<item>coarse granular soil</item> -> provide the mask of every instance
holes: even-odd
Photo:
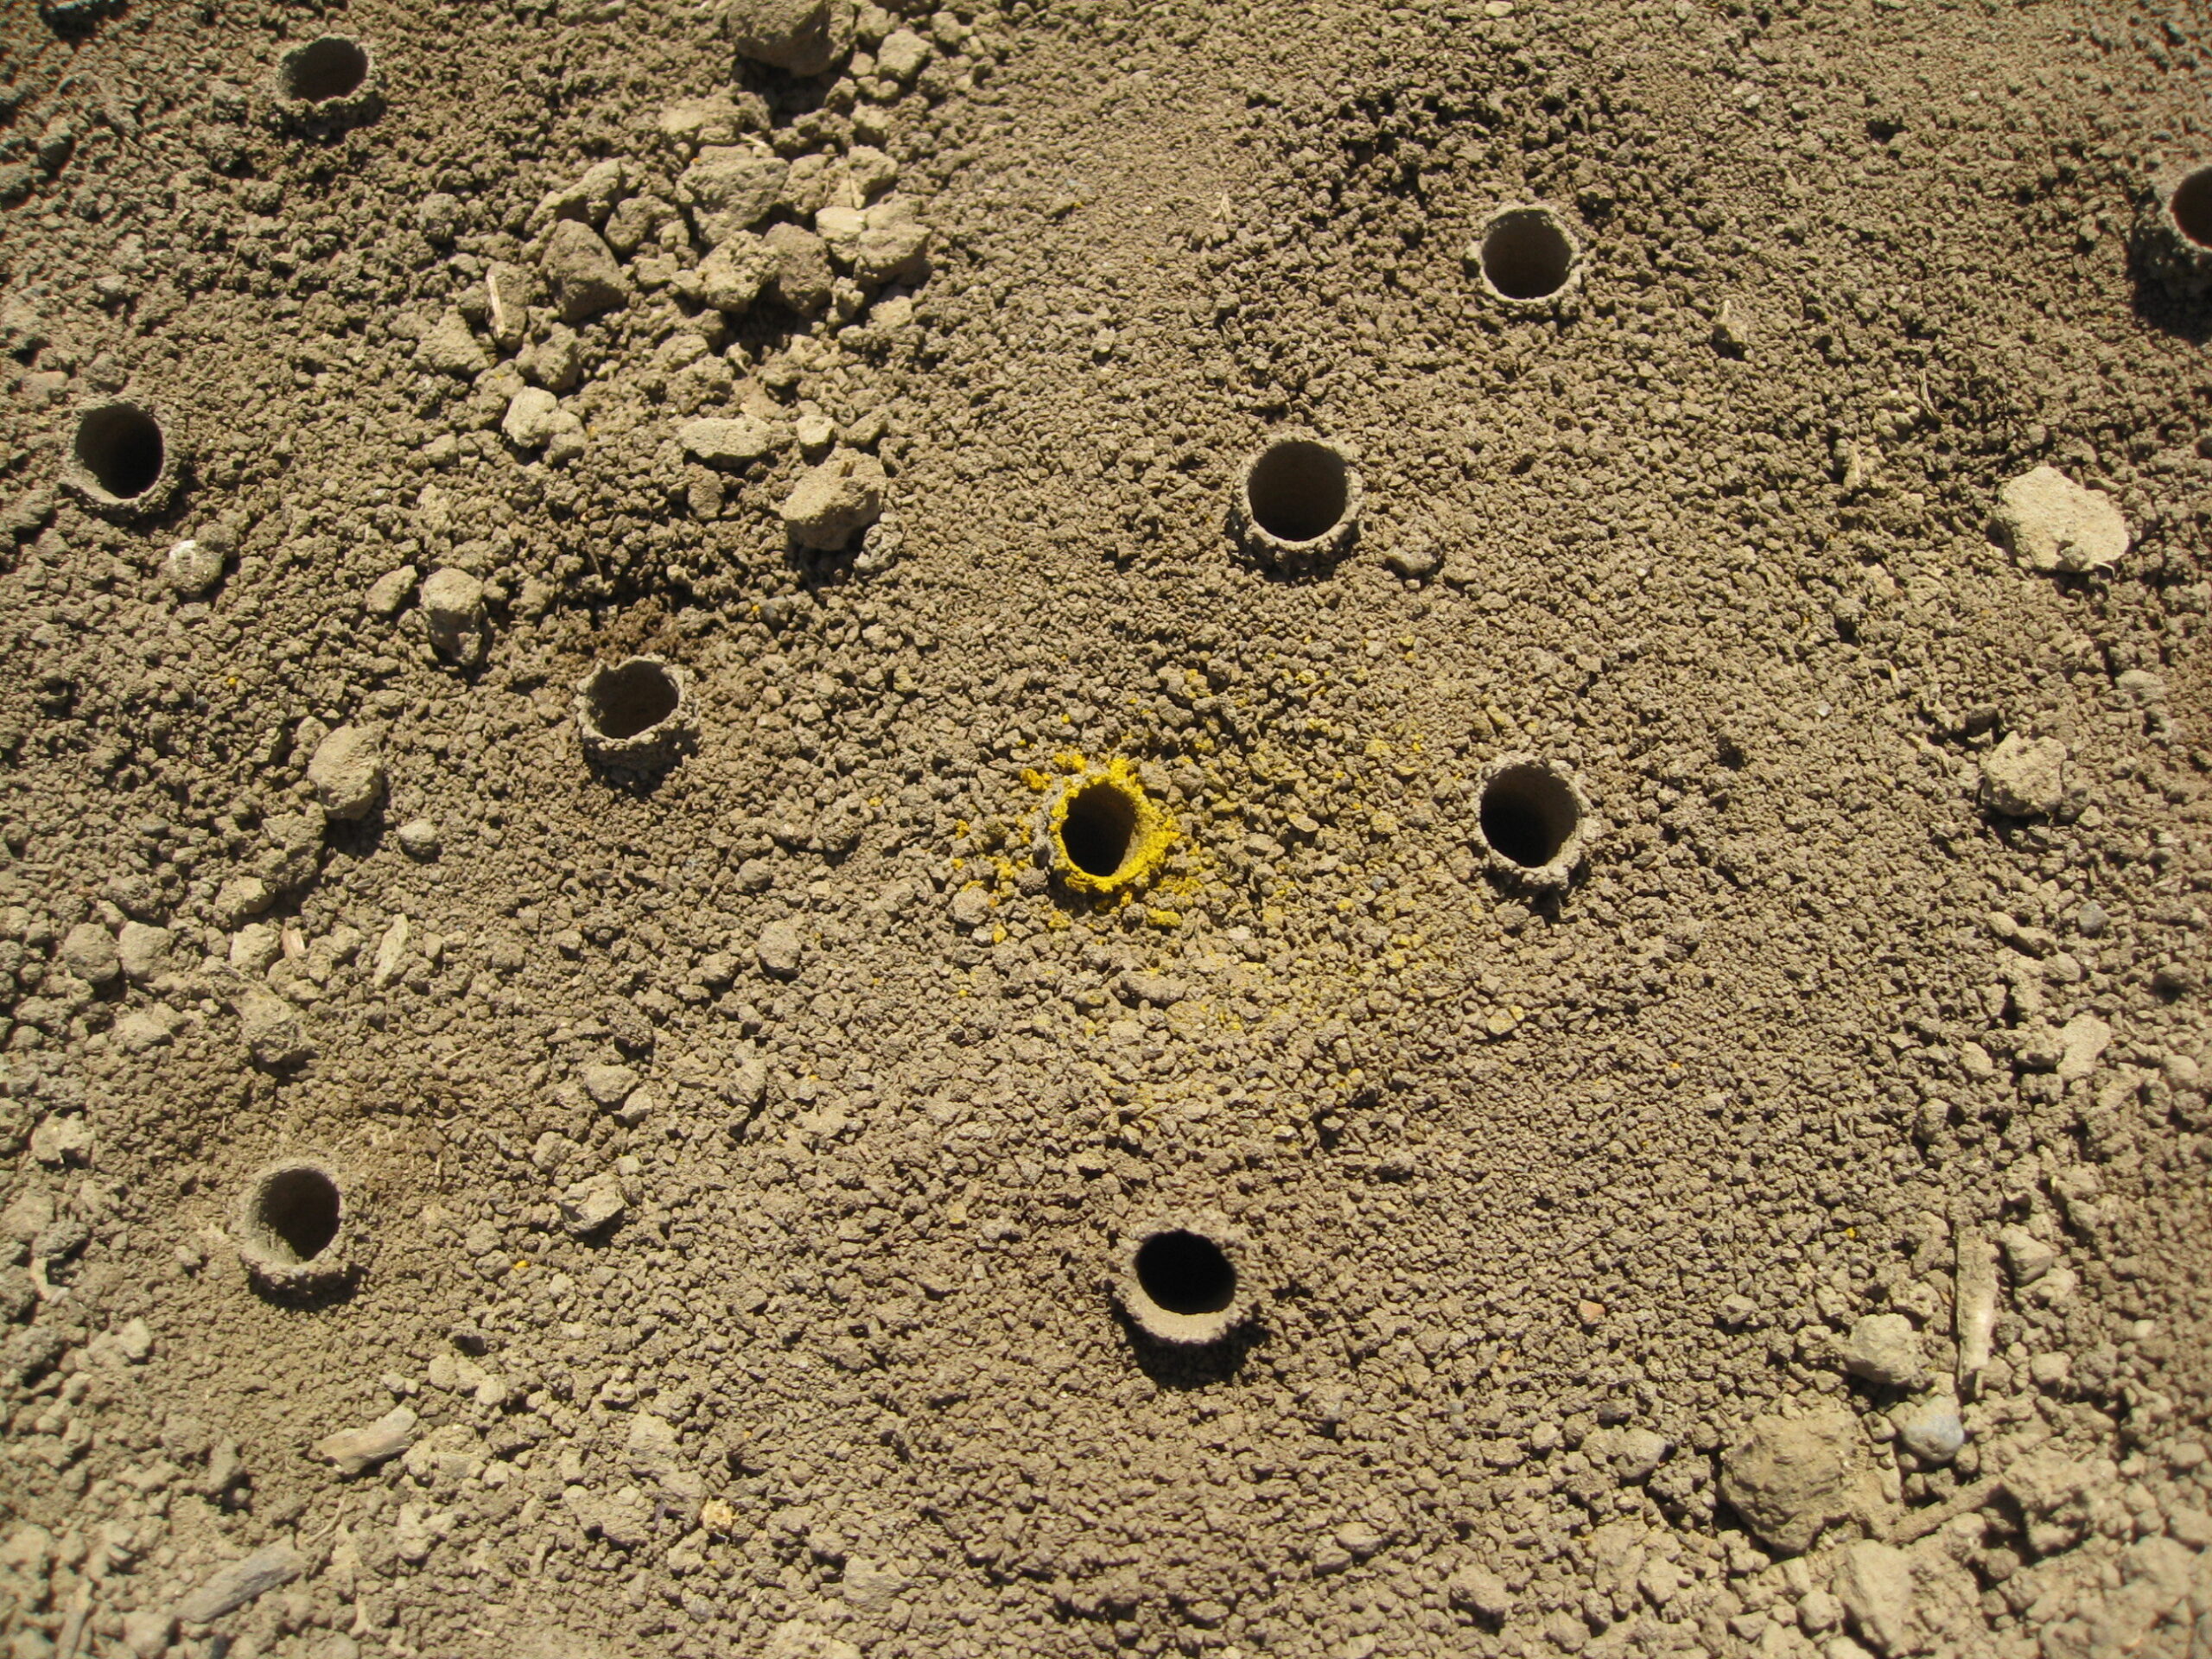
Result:
[[[8,0],[0,15],[0,1638],[9,1659],[389,1656],[1608,1655],[2174,1655],[2212,1650],[2212,1108],[2206,1103],[2211,324],[2189,168],[2212,157],[2202,5],[1726,0],[843,9],[833,0],[360,0],[353,5]],[[1252,483],[1242,469],[1287,435],[1319,443]]]

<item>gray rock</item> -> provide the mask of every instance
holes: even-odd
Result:
[[[1910,1452],[1924,1462],[1936,1465],[1948,1464],[1965,1445],[1966,1433],[1956,1401],[1940,1394],[1910,1408],[1897,1423],[1899,1436]]]
[[[732,0],[724,14],[727,30],[738,54],[752,60],[805,78],[819,74],[843,58],[852,47],[855,21],[852,0]]]
[[[1805,1418],[1758,1417],[1750,1424],[1744,1436],[1723,1452],[1719,1490],[1757,1538],[1780,1554],[1799,1554],[1811,1548],[1823,1529],[1853,1512],[1856,1503],[1858,1429],[1851,1416],[1831,1407]]]
[[[837,550],[880,518],[887,480],[881,463],[864,452],[841,449],[803,475],[779,511],[794,542],[803,547],[824,551]]]
[[[207,1624],[299,1577],[306,1564],[302,1556],[289,1545],[276,1541],[219,1570],[176,1605],[176,1617],[185,1624]]]
[[[1913,1582],[1911,1560],[1903,1549],[1870,1540],[1854,1542],[1845,1550],[1832,1586],[1855,1631],[1879,1655],[1905,1651],[1910,1640],[1913,1603]]]
[[[2065,798],[2066,747],[2056,739],[2030,740],[2017,733],[2008,736],[1983,759],[1980,768],[1980,791],[1983,801],[1993,810],[2006,816],[2024,818],[2047,816],[2057,810]]]
[[[932,53],[930,44],[912,30],[902,27],[891,31],[876,51],[878,73],[902,86],[911,82],[927,63]]]
[[[557,397],[551,391],[538,386],[527,386],[512,396],[501,422],[502,435],[518,448],[532,451],[543,448],[559,429],[562,410]]]
[[[57,958],[67,970],[96,988],[105,988],[120,977],[122,972],[115,937],[104,926],[89,921],[73,927],[61,942]]]
[[[893,197],[866,210],[868,220],[854,251],[853,274],[861,283],[874,285],[895,282],[920,282],[931,270],[928,254],[932,235],[928,226],[920,221],[903,198]]]
[[[465,209],[460,200],[452,194],[434,191],[416,204],[416,226],[426,240],[437,246],[448,246],[458,237],[465,219]]]
[[[29,1138],[29,1146],[34,1160],[52,1168],[72,1165],[83,1166],[90,1162],[94,1140],[91,1125],[82,1116],[73,1115],[51,1115],[41,1122]]]
[[[562,219],[553,226],[540,260],[540,270],[554,296],[562,321],[573,325],[626,303],[629,291],[612,251],[596,231],[580,220]]]
[[[1181,1001],[1188,995],[1188,988],[1183,982],[1168,976],[1134,969],[1123,972],[1119,977],[1118,988],[1126,999],[1166,1007]]]
[[[169,1649],[176,1636],[177,1618],[170,1610],[139,1609],[124,1615],[122,1637],[124,1644],[135,1659],[156,1659]]]
[[[316,1444],[317,1453],[336,1464],[341,1471],[351,1476],[405,1452],[412,1445],[419,1421],[413,1409],[400,1404],[369,1426],[333,1433]]]
[[[861,1649],[804,1619],[794,1618],[779,1624],[771,1634],[763,1652],[763,1659],[861,1659]]]
[[[317,746],[308,767],[308,777],[325,812],[332,818],[348,822],[364,819],[376,808],[383,795],[385,777],[379,738],[372,730],[347,724],[328,734]]]
[[[949,913],[956,926],[971,930],[980,926],[990,918],[991,906],[988,894],[981,887],[966,887],[955,894],[949,906]]]
[[[1917,1332],[1905,1315],[1893,1313],[1866,1315],[1855,1322],[1843,1347],[1844,1367],[1853,1376],[1883,1387],[1907,1389],[1917,1386],[1924,1376],[1924,1358]]]
[[[797,927],[787,920],[768,924],[758,937],[756,953],[763,970],[773,978],[793,979],[798,972],[803,948],[802,938]]]
[[[2040,573],[2076,574],[2115,563],[2128,550],[2131,534],[2117,506],[2102,493],[2086,489],[2049,466],[2041,466],[2003,485],[1993,518],[1998,531],[2023,564]]]

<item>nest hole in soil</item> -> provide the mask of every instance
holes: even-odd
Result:
[[[327,1173],[309,1166],[290,1166],[273,1173],[264,1180],[253,1200],[250,1216],[272,1246],[289,1253],[294,1263],[308,1263],[327,1248],[338,1233],[341,1218],[341,1196],[337,1183]]]
[[[72,445],[74,459],[101,491],[119,501],[129,501],[147,493],[160,479],[165,459],[165,441],[160,423],[146,410],[127,403],[110,403],[87,411],[79,419]]]
[[[1338,524],[1347,509],[1350,488],[1349,470],[1344,456],[1330,445],[1307,439],[1287,439],[1270,445],[1254,461],[1246,481],[1246,494],[1253,519],[1268,533],[1287,542],[1307,542],[1324,535]]]
[[[1567,845],[1580,825],[1580,808],[1568,783],[1542,766],[1525,765],[1507,767],[1487,783],[1479,803],[1479,823],[1484,842],[1510,862],[1533,869],[1549,864]]]
[[[635,658],[595,676],[588,695],[588,712],[594,728],[608,740],[623,740],[645,733],[677,712],[682,695],[674,675],[662,664]]]
[[[1157,1306],[1174,1315],[1194,1316],[1219,1313],[1230,1306],[1236,1292],[1236,1271],[1220,1246],[1200,1235],[1182,1230],[1159,1234],[1146,1240],[1136,1252],[1135,1268],[1139,1287]]]
[[[369,73],[368,54],[359,43],[342,35],[325,35],[285,54],[279,70],[279,87],[285,97],[303,103],[321,103],[347,97],[358,90]]]
[[[1479,258],[1484,277],[1497,292],[1515,300],[1533,301],[1548,298],[1564,288],[1573,270],[1574,244],[1555,217],[1547,209],[1531,207],[1503,213],[1490,226],[1480,245]]]

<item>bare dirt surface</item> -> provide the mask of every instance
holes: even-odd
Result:
[[[390,1656],[1607,1655],[2177,1655],[2212,1651],[2212,1108],[2206,1102],[2212,197],[2203,10],[2107,4],[1045,5],[892,13],[807,0],[7,5],[0,14],[0,1635],[10,1659]]]

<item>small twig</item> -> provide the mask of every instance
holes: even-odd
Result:
[[[55,1659],[74,1659],[88,1621],[92,1600],[93,1588],[90,1579],[80,1582],[74,1602],[62,1627],[55,1649]]]
[[[1889,1541],[1894,1545],[1908,1544],[1942,1527],[1957,1516],[1983,1508],[2005,1486],[2002,1477],[1994,1475],[1986,1477],[1961,1490],[1942,1503],[1904,1516],[1891,1531]]]

